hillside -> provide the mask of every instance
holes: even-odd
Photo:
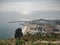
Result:
[[[16,45],[14,44],[23,45],[49,45],[47,44],[55,45],[59,45],[60,43],[60,36],[54,37],[56,36],[48,36],[44,37],[36,36],[29,35],[25,36],[21,36],[23,37],[17,39],[13,38],[6,40],[0,40],[0,45]],[[52,42],[52,43],[51,44],[51,42]]]

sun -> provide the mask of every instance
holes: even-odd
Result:
[[[20,13],[23,15],[29,15],[30,13],[30,11],[21,11]]]

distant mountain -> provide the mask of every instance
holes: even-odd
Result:
[[[32,20],[33,23],[40,24],[47,24],[56,25],[60,25],[60,19],[49,20],[43,19],[39,19],[35,20]]]

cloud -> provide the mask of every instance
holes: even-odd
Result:
[[[49,1],[55,2],[59,2],[60,0],[0,0],[0,2],[39,2],[44,1],[45,2],[46,1],[51,2]]]
[[[17,12],[26,11],[24,10],[32,12],[30,11],[55,11],[53,10],[57,11],[60,10],[60,4],[52,3],[54,4],[48,3],[37,3],[25,2],[13,2],[15,3],[11,2],[9,3],[5,3],[0,6],[0,11],[16,11]]]
[[[18,2],[5,2],[1,4],[0,5],[0,11],[3,12],[10,12],[8,11],[13,12],[17,12],[17,13],[25,16],[31,14],[32,12],[39,11],[60,11],[60,5],[59,0],[54,0],[56,1],[52,0],[48,0],[44,1],[40,0],[39,2],[39,0],[36,2],[35,3],[36,0],[33,2],[27,2],[27,0],[26,1],[25,3],[24,0],[23,1],[21,0]],[[10,0],[12,1],[16,1],[17,0]],[[33,0],[28,0],[31,1]],[[9,0],[7,0],[9,1],[11,1]],[[3,1],[5,0],[2,0]],[[20,2],[21,1],[23,2]],[[1,1],[1,0],[0,0],[0,1]]]

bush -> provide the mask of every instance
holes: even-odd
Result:
[[[21,39],[17,39],[16,42],[17,45],[20,45],[25,44],[25,41]]]
[[[32,45],[40,45],[40,43],[37,43],[33,44],[32,42]]]
[[[34,45],[41,45],[40,41],[35,42],[35,41],[31,44]]]

